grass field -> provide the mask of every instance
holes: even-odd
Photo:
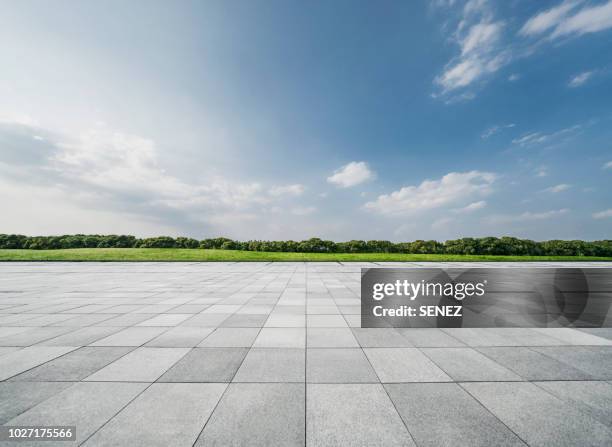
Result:
[[[280,261],[307,261],[332,262],[336,261],[351,262],[377,261],[381,262],[388,261],[404,262],[415,261],[469,261],[473,262],[482,261],[612,261],[611,257],[538,256],[503,256],[481,255],[445,255],[385,253],[362,253],[354,254],[332,253],[296,253],[262,252],[229,250],[179,249],[94,248],[92,249],[32,250],[12,250],[4,249],[0,250],[0,261],[163,261],[201,261],[205,262],[222,261],[261,261],[265,262]]]

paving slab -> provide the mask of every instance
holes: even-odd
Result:
[[[610,383],[601,381],[566,381],[558,381],[536,382],[536,385],[544,389],[558,398],[566,402],[570,405],[593,417],[609,427],[612,427],[612,386]]]
[[[248,349],[244,348],[195,348],[183,357],[162,376],[157,380],[161,382],[230,382],[243,361]]]
[[[148,388],[91,437],[83,446],[115,446],[122,445],[138,447],[158,446],[163,447],[178,446],[192,446],[219,400],[227,385],[223,384],[168,383],[155,383]]]
[[[386,347],[384,348],[399,347],[412,347],[413,345],[395,329],[388,328],[353,328],[352,330],[354,335],[361,347],[365,348]]]
[[[10,380],[15,381],[80,381],[131,351],[133,347],[85,347],[75,350],[11,378]]]
[[[191,327],[176,327],[168,330],[146,343],[145,346],[150,347],[195,347],[210,335],[214,330],[213,328]]]
[[[75,347],[43,347],[33,346],[14,351],[2,356],[0,363],[0,380],[4,380],[28,370],[65,354],[78,348]]]
[[[364,351],[372,365],[381,382],[386,383],[415,382],[440,382],[453,381],[449,376],[417,348],[365,348]]]
[[[18,416],[7,422],[7,425],[31,426],[36,425],[76,426],[76,442],[58,441],[20,442],[19,445],[36,445],[45,446],[56,445],[60,446],[80,444],[111,418],[129,402],[147,387],[147,384],[131,383],[89,383],[81,382],[73,385]]]
[[[478,402],[458,385],[453,383],[411,383],[409,384],[386,384],[385,387],[396,408],[419,446],[437,447],[441,446],[456,447],[525,446],[524,442]]]
[[[397,331],[410,342],[410,344],[416,347],[465,347],[466,345],[460,341],[444,332],[438,328],[398,328]]]
[[[533,349],[545,355],[568,365],[576,369],[582,370],[597,380],[612,380],[612,347],[604,346],[568,346],[566,347],[534,347]]]
[[[159,335],[167,330],[167,328],[161,327],[129,327],[90,344],[93,346],[140,346]]]
[[[612,444],[612,431],[605,425],[535,385],[527,382],[474,382],[462,384],[462,387],[478,400],[491,412],[530,446],[608,446]]]
[[[235,382],[305,382],[305,349],[275,348],[252,348],[248,353],[236,375],[233,380]]]
[[[307,346],[314,348],[358,348],[359,345],[351,330],[348,328],[309,328],[307,332]]]
[[[307,382],[312,383],[378,383],[379,381],[377,376],[361,348],[308,348],[307,353],[306,364]]]
[[[415,446],[414,442],[384,389],[381,384],[307,384],[306,400],[307,422],[306,436],[307,444],[314,446],[366,445],[379,446]]]
[[[303,384],[276,383],[260,383],[256,384],[238,383],[232,383],[226,391],[195,445],[200,446],[214,446],[243,445],[267,447],[272,446],[303,446],[305,442],[305,388]]]
[[[73,385],[71,382],[37,382],[33,383],[23,382],[0,382],[0,424],[4,424],[15,417],[54,395]]]
[[[255,348],[305,348],[306,342],[306,332],[305,328],[284,328],[264,327],[259,333],[253,345]]]
[[[595,378],[583,371],[545,355],[529,347],[488,347],[486,348],[477,348],[479,352],[503,366],[514,372],[523,378],[530,381],[541,380],[589,380]]]
[[[244,327],[221,327],[214,330],[214,332],[204,339],[199,345],[201,347],[243,347],[248,348],[252,346],[256,338],[260,332],[260,328]]]
[[[142,347],[134,350],[84,379],[88,381],[113,381],[136,382],[152,382],[156,380],[173,365],[189,352],[190,348],[154,348]]]
[[[489,358],[481,353],[471,348],[422,348],[421,351],[450,376],[454,381],[506,381],[523,380],[519,375]]]

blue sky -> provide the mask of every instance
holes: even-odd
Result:
[[[466,236],[510,235],[538,239],[601,239],[612,235],[612,0],[492,1],[479,0],[291,2],[242,0],[193,2],[115,1],[23,1],[4,4],[0,39],[0,199],[5,204],[0,231],[30,234],[113,233],[187,235],[200,238],[222,235],[242,239],[300,239],[315,236],[337,240],[360,239],[412,240],[422,238],[447,239]]]

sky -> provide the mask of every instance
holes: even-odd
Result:
[[[278,240],[317,237],[335,240],[378,239],[401,241],[509,235],[534,239],[610,239],[612,226],[612,0],[545,0],[315,1],[268,0],[144,1],[41,1],[3,2],[0,43],[0,233],[39,235],[82,233],[188,236]]]

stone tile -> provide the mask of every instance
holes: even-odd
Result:
[[[612,380],[612,348],[605,346],[586,346],[582,347],[574,346],[567,346],[563,347],[535,347],[533,349],[545,355],[568,365],[572,367],[583,371],[598,380]]]
[[[304,314],[297,315],[287,314],[271,314],[267,320],[264,326],[266,328],[270,327],[274,328],[275,327],[279,328],[288,327],[306,327],[306,319]]]
[[[271,383],[248,384],[244,383],[231,383],[195,445],[200,446],[217,446],[242,445],[267,447],[272,446],[303,446],[305,439],[305,389],[303,384]]]
[[[192,446],[219,400],[227,385],[223,384],[203,384],[185,383],[167,384],[157,383],[152,385],[125,408],[87,441],[83,446],[116,446],[120,445],[149,447],[154,446],[166,447],[175,446]]]
[[[170,327],[177,326],[185,320],[193,316],[193,314],[188,314],[169,313],[165,314],[161,314],[141,322],[136,326],[165,327]]]
[[[86,378],[87,381],[115,381],[138,382],[152,382],[156,380],[166,371],[188,352],[190,348],[150,348],[145,347],[138,348]]]
[[[74,330],[74,328],[64,327],[41,327],[39,328],[34,328],[7,336],[0,338],[0,346],[15,347],[13,346],[25,347],[33,345],[58,336]]]
[[[365,348],[386,347],[384,348],[399,347],[412,347],[412,344],[398,332],[394,329],[390,328],[353,328],[352,331],[361,347]]]
[[[221,327],[251,328],[261,328],[265,323],[268,317],[268,311],[264,314],[234,314],[222,322]]]
[[[314,348],[333,348],[340,347],[347,348],[360,347],[352,332],[349,328],[309,328],[307,332],[307,346]]]
[[[335,315],[307,315],[307,326],[310,328],[324,327],[337,328],[343,328],[348,326],[345,320],[342,315],[337,314]]]
[[[548,381],[546,382],[536,382],[536,385],[544,389],[569,405],[591,416],[609,427],[612,427],[612,385],[606,382],[596,381]]]
[[[560,340],[566,344],[573,345],[596,345],[594,346],[603,345],[612,346],[612,340],[604,337],[601,337],[571,328],[544,328],[540,329],[533,329],[543,334]]]
[[[225,327],[214,329],[216,330],[198,345],[201,347],[251,347],[261,329],[257,328],[252,328]]]
[[[155,337],[156,337],[167,330],[167,328],[161,327],[129,327],[90,344],[93,346],[140,346],[144,344]]]
[[[530,381],[539,380],[590,380],[592,376],[567,364],[558,361],[539,352],[527,347],[490,347],[486,348],[477,348],[480,352],[496,362],[515,372],[523,378]]]
[[[176,327],[163,332],[162,334],[146,343],[146,346],[151,347],[195,347],[213,332],[214,328],[190,327]]]
[[[379,383],[378,378],[361,348],[344,348],[312,349],[308,348],[307,353],[306,367],[307,369],[307,382],[316,383]]]
[[[609,446],[612,442],[612,431],[607,427],[588,415],[574,408],[533,384],[526,382],[479,382],[461,384],[464,388],[524,441],[531,446]]]
[[[90,375],[126,354],[134,348],[131,347],[83,347],[48,362],[12,378],[11,380],[26,381],[78,381],[83,379]]]
[[[411,383],[409,384],[387,384],[385,387],[398,412],[407,426],[417,445],[434,447],[443,446],[464,447],[515,446],[525,446],[523,442],[501,422],[458,385],[453,383]]]
[[[269,328],[267,327],[262,329],[254,343],[253,346],[259,348],[267,347],[282,348],[305,348],[306,338],[306,330],[303,328]]]
[[[305,349],[271,348],[252,348],[247,355],[233,380],[235,382],[305,382]]]
[[[194,348],[163,375],[159,380],[161,382],[230,382],[241,364],[248,350],[245,348]]]
[[[208,314],[201,313],[197,314],[186,320],[180,325],[185,326],[189,326],[204,327],[217,328],[225,321],[229,318],[229,314],[210,313]]]
[[[339,446],[343,445],[368,446],[414,446],[415,444],[381,384],[308,384],[306,396],[307,402],[307,426],[306,433],[307,444],[311,446]]]
[[[410,342],[410,344],[416,347],[465,347],[466,345],[455,338],[442,331],[441,329],[435,328],[400,328],[395,329]]]
[[[147,384],[129,383],[88,383],[80,382],[55,395],[8,422],[9,425],[22,425],[26,426],[39,425],[48,426],[53,425],[76,426],[76,439],[75,445],[81,443],[117,413],[124,406],[146,388]],[[57,442],[45,441],[37,444],[42,445],[65,445],[65,442]],[[33,445],[30,443],[20,443],[20,445]]]
[[[4,380],[28,370],[65,354],[78,348],[75,347],[40,347],[34,346],[21,349],[7,354],[3,356],[0,362],[0,380]]]
[[[522,380],[520,376],[472,348],[422,348],[421,351],[427,356],[439,367],[443,370],[455,381],[509,381]]]
[[[381,382],[386,383],[417,382],[438,382],[453,381],[450,377],[421,352],[416,348],[364,348],[364,351],[373,367]]]
[[[122,328],[114,327],[103,327],[93,326],[76,330],[60,336],[46,340],[38,344],[38,346],[85,346],[119,331]]]
[[[71,382],[37,382],[33,383],[21,382],[0,382],[0,424],[4,424],[8,421],[54,395],[73,385]]]
[[[122,327],[130,327],[143,321],[154,317],[156,314],[146,314],[128,313],[130,314],[125,314],[94,324],[94,326]]]

